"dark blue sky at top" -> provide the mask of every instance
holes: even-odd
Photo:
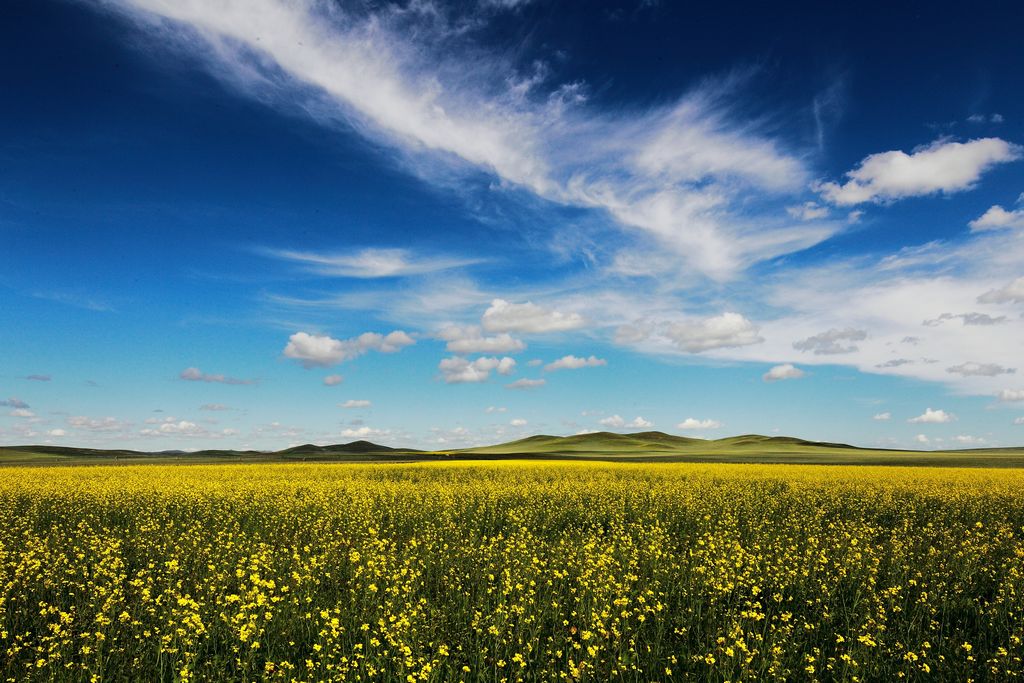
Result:
[[[362,138],[332,135],[302,116],[286,116],[231,91],[187,59],[155,61],[126,23],[76,2],[18,0],[5,4],[0,30],[0,82],[4,95],[0,124],[5,223],[34,232],[45,228],[79,256],[91,245],[101,250],[113,243],[152,245],[150,234],[168,230],[163,255],[194,248],[185,237],[279,241],[300,232],[305,240],[329,241],[342,221],[347,241],[415,240],[405,226],[413,212],[419,222],[445,223],[453,234],[474,234],[473,220],[463,222],[450,207],[460,199],[428,188],[384,162]],[[1019,38],[1020,7],[1013,2],[985,2],[975,6],[922,2],[864,4],[810,3],[557,3],[533,3],[494,22],[479,39],[517,56],[524,67],[537,58],[551,63],[557,81],[585,81],[591,102],[603,107],[643,108],[678,96],[706,78],[740,70],[751,74],[742,87],[752,116],[768,115],[797,149],[814,149],[813,98],[829,98],[822,111],[826,151],[816,163],[824,177],[837,177],[871,150],[898,149],[910,139],[925,144],[944,132],[963,136],[992,132],[964,121],[969,114],[1001,113],[1016,131],[1024,117],[1024,98],[1018,96],[1024,57]]]
[[[480,282],[510,287],[541,284],[554,277],[552,265],[585,271],[592,266],[580,255],[536,257],[553,226],[574,226],[598,236],[609,227],[594,211],[552,204],[523,191],[492,192],[493,176],[476,168],[449,183],[418,177],[382,142],[307,115],[300,107],[273,106],[220,80],[201,59],[161,44],[118,14],[71,0],[8,0],[0,10],[0,344],[17,348],[27,332],[65,354],[78,334],[90,363],[104,362],[100,347],[128,336],[149,353],[161,348],[185,360],[189,347],[218,344],[219,323],[249,325],[266,346],[276,345],[295,312],[267,311],[262,297],[269,293],[323,294],[370,289],[374,283],[324,279],[272,262],[260,249],[283,248],[336,252],[367,247],[408,247],[421,254],[499,254],[470,269]],[[1020,2],[942,3],[933,2],[821,3],[537,2],[498,15],[465,38],[483,52],[500,55],[525,75],[540,61],[550,70],[547,84],[583,82],[589,108],[604,112],[636,112],[673,102],[708,80],[737,79],[729,113],[738,121],[750,120],[821,179],[838,180],[868,154],[924,145],[944,136],[961,140],[989,136],[1024,143],[1024,50],[1020,36],[1024,13]],[[804,252],[788,254],[790,263],[825,262],[863,253],[882,254],[937,239],[961,240],[967,224],[995,204],[1012,205],[1023,190],[1018,163],[993,168],[971,193],[866,206],[862,221]],[[332,327],[341,337],[384,327],[346,313]],[[97,325],[92,309],[110,309],[117,324]],[[9,366],[0,373],[9,378],[23,371]]]

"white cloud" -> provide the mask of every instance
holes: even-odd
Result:
[[[527,420],[519,418],[511,420],[509,424],[514,427],[522,427],[528,424]]]
[[[985,304],[1024,303],[1024,277],[1019,277],[1009,283],[1001,288],[990,290],[978,297],[977,302]]]
[[[489,379],[491,371],[496,371],[502,375],[512,374],[516,364],[515,360],[509,357],[504,357],[500,359],[496,357],[481,357],[471,361],[462,357],[454,357],[441,360],[438,367],[445,382],[450,384],[459,383],[476,383],[485,381]]]
[[[368,408],[372,406],[372,402],[370,400],[358,399],[350,399],[338,405],[344,409],[355,409]]]
[[[737,347],[761,343],[764,339],[758,335],[759,328],[743,316],[733,312],[726,312],[720,315],[701,319],[690,319],[667,323],[658,332],[675,346],[689,353],[699,353],[714,349]]]
[[[441,339],[447,341],[446,347],[449,352],[460,354],[503,354],[520,352],[526,348],[526,344],[506,333],[502,333],[492,336],[486,336],[480,327],[475,325],[464,326],[448,325],[440,330],[437,336]]]
[[[498,413],[502,413],[507,412],[507,407],[488,406],[484,412],[488,414]]]
[[[879,202],[938,193],[953,193],[973,188],[983,173],[996,164],[1013,161],[1021,157],[1022,148],[998,138],[982,138],[963,143],[941,139],[915,150],[909,155],[901,151],[892,151],[869,155],[853,170],[847,173],[848,181],[843,185],[833,182],[819,183],[816,188],[826,200],[838,205],[853,205],[871,201]]]
[[[1015,374],[1016,368],[1007,368],[997,364],[989,363],[966,362],[958,365],[946,368],[946,372],[957,374],[964,376],[974,376],[991,377],[1003,374]]]
[[[188,381],[195,381],[211,383],[219,383],[231,385],[243,385],[254,384],[255,380],[240,379],[220,374],[211,374],[203,373],[199,368],[193,367],[188,367],[179,374],[180,379]]]
[[[175,421],[174,418],[168,418],[157,427],[142,429],[139,433],[143,436],[151,437],[160,436],[208,437],[213,435],[210,431],[193,422],[185,420],[181,420]]]
[[[936,318],[926,320],[922,322],[922,325],[932,327],[939,325],[950,320],[959,319],[965,325],[995,325],[1004,323],[1008,320],[1006,316],[998,316],[994,317],[990,315],[982,313],[971,312],[960,314],[944,313]]]
[[[586,358],[582,358],[571,355],[567,355],[545,366],[545,370],[550,372],[562,369],[579,369],[589,367],[607,366],[607,361],[596,357],[592,355]]]
[[[955,416],[940,409],[934,410],[929,407],[924,413],[916,417],[909,419],[908,422],[913,423],[948,423],[955,420]]]
[[[66,430],[59,428],[55,428],[50,430],[46,433],[52,437],[62,437],[66,436]]]
[[[625,424],[625,420],[620,415],[616,414],[599,420],[599,424],[613,428],[622,428]]]
[[[224,411],[231,410],[231,408],[225,404],[215,403],[202,404],[199,409],[202,411]]]
[[[610,428],[617,429],[625,427],[639,429],[654,427],[654,423],[640,416],[635,417],[634,419],[628,422],[618,414],[616,414],[599,420],[599,424]]]
[[[844,344],[841,342],[849,342],[864,341],[867,337],[866,331],[851,328],[839,329],[832,328],[827,331],[793,343],[793,348],[802,351],[812,351],[817,355],[827,355],[851,353],[858,350],[858,346],[852,342]]]
[[[952,438],[962,445],[982,445],[987,443],[986,438],[969,435],[957,435]]]
[[[283,352],[284,356],[300,361],[305,368],[325,367],[356,358],[372,350],[384,353],[395,353],[416,342],[406,332],[398,330],[385,335],[369,332],[350,339],[342,340],[335,339],[327,335],[311,334],[304,332],[292,334]]]
[[[997,397],[1000,401],[1009,402],[1024,401],[1024,389],[1020,390],[1013,390],[1005,389],[998,392]]]
[[[796,367],[793,364],[787,363],[772,367],[768,372],[763,375],[763,380],[767,382],[802,378],[805,374],[804,371]]]
[[[122,431],[128,427],[129,423],[122,421],[110,416],[102,418],[90,418],[86,416],[71,416],[66,419],[66,423],[71,427],[88,431],[99,432],[113,432]]]
[[[925,444],[929,443],[929,439],[926,435],[922,434],[917,434],[919,435],[916,435],[915,439],[918,443]]]
[[[323,380],[323,384],[327,386],[335,386],[340,385],[343,381],[343,376],[338,374],[330,374],[332,375],[325,376]]]
[[[415,257],[408,249],[386,249],[368,248],[350,253],[326,254],[305,251],[285,250],[266,250],[266,253],[277,258],[306,265],[312,272],[322,275],[365,279],[421,275],[481,263],[478,259],[432,258]]]
[[[355,428],[346,428],[341,433],[341,437],[363,439],[384,437],[390,435],[390,430],[382,430],[373,428],[366,426]]]
[[[825,218],[831,213],[828,208],[820,205],[815,202],[808,201],[800,205],[787,207],[786,211],[792,217],[804,221],[815,220]]]
[[[35,418],[36,414],[32,411],[28,409],[24,408],[15,408],[14,410],[10,411],[9,415],[14,417],[23,418]]]
[[[506,385],[506,388],[515,390],[522,389],[531,389],[543,387],[546,383],[546,379],[533,379],[523,378],[510,383]]]
[[[971,230],[976,232],[981,231],[1001,229],[1017,229],[1024,228],[1024,208],[1008,211],[1001,206],[995,205],[987,210],[983,215],[969,223]]]
[[[1024,416],[1014,419],[1013,424],[1016,425],[1024,425]]]
[[[720,428],[723,424],[717,420],[709,419],[705,419],[701,420],[689,417],[676,425],[676,428],[680,430],[711,430]]]
[[[489,307],[484,313],[481,320],[484,329],[490,332],[514,332],[534,334],[566,331],[581,328],[586,321],[577,313],[565,313],[555,310],[546,309],[529,301],[517,304],[501,299],[494,299]]]
[[[873,419],[877,421],[890,421],[892,416],[890,412],[886,412],[878,413],[873,416]]]

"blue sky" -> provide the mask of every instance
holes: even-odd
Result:
[[[581,3],[504,0],[333,3],[271,0],[41,0],[4,4],[0,21],[0,444],[48,443],[147,449],[270,448],[364,438],[388,444],[444,449],[543,433],[651,429],[710,438],[753,432],[893,447],[944,448],[1024,444],[1024,56],[1018,34],[1024,12],[1017,3],[991,2],[972,9],[900,2],[835,9],[812,3],[693,8],[666,2]]]

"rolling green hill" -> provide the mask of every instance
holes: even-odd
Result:
[[[328,445],[305,444],[274,452],[217,450],[144,452],[129,450],[106,450],[53,446],[24,446],[0,447],[0,465],[256,462],[398,462],[454,460],[543,459],[578,459],[647,462],[700,462],[895,465],[978,467],[1024,467],[1024,448],[1002,448],[949,451],[908,451],[861,448],[846,444],[810,441],[792,437],[749,434],[711,440],[671,435],[656,431],[629,433],[598,432],[569,436],[536,435],[506,443],[447,451],[422,451],[384,446],[367,441]]]

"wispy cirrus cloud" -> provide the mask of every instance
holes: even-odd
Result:
[[[598,210],[624,233],[641,233],[654,245],[669,249],[690,269],[719,280],[731,278],[751,264],[812,246],[843,229],[843,224],[804,214],[795,222],[773,205],[779,196],[801,197],[811,176],[800,154],[786,149],[763,120],[740,117],[733,106],[745,77],[731,76],[706,84],[666,104],[608,111],[589,104],[585,84],[556,81],[544,68],[520,75],[506,57],[482,51],[473,41],[474,31],[487,17],[461,7],[420,4],[374,8],[304,1],[238,0],[210,3],[199,0],[109,0],[105,5],[131,17],[163,45],[177,46],[202,59],[211,71],[271,106],[290,111],[306,110],[327,126],[344,126],[392,149],[419,174],[439,181],[452,170],[481,170],[549,202]],[[453,267],[449,260],[416,263],[394,252],[331,256],[289,251],[283,255],[315,269],[348,277],[376,277]],[[741,213],[731,208],[741,196],[746,207]]]
[[[368,248],[344,253],[327,253],[282,249],[265,249],[262,253],[275,258],[300,265],[310,272],[324,276],[363,279],[406,277],[433,273],[481,263],[484,259],[455,258],[420,256],[407,249],[396,249]]]

